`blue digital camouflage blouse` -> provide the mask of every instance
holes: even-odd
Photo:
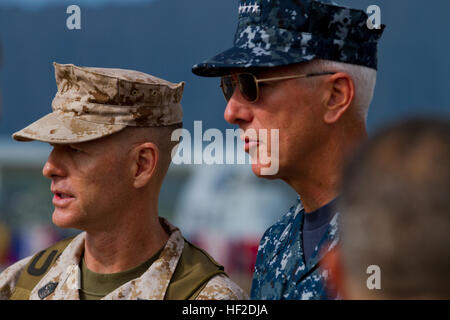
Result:
[[[302,239],[302,230],[304,210],[299,197],[297,203],[276,223],[266,231],[262,238],[259,246],[251,292],[251,299],[273,300],[290,299],[308,300],[313,299],[336,299],[337,295],[331,288],[325,290],[325,281],[328,276],[328,271],[319,267],[324,255],[337,245],[338,239],[338,221],[339,213],[335,212],[326,232],[319,242],[310,260],[306,266],[303,252]]]

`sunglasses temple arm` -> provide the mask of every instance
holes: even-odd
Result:
[[[299,75],[286,76],[282,77],[277,77],[261,79],[257,79],[255,78],[256,83],[265,82],[276,81],[281,80],[285,80],[298,78],[302,78],[314,76],[318,76],[336,74],[333,72],[324,72],[320,73],[315,73]]]
[[[306,75],[294,75],[294,76],[276,77],[271,78],[257,79],[255,78],[256,83],[264,82],[268,82],[281,80],[285,80],[298,78],[302,78],[308,76]]]

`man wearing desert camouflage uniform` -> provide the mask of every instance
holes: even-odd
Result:
[[[12,136],[19,141],[36,140],[51,143],[53,149],[43,169],[43,174],[52,181],[51,187],[55,209],[51,218],[58,227],[75,228],[85,231],[73,238],[64,240],[32,257],[25,258],[6,269],[0,276],[0,299],[7,299],[246,299],[247,295],[224,273],[223,268],[203,251],[186,241],[179,230],[165,219],[158,217],[158,198],[161,186],[171,161],[171,152],[175,144],[170,140],[172,131],[181,126],[182,118],[181,100],[184,83],[175,84],[144,73],[129,70],[81,67],[54,63],[58,91],[52,103],[52,112]]]
[[[251,299],[330,299],[338,297],[335,291],[325,286],[328,271],[320,267],[324,257],[338,242],[338,212],[333,208],[338,194],[340,172],[345,160],[367,137],[366,118],[375,87],[377,63],[377,44],[385,27],[368,28],[368,15],[363,11],[339,6],[328,0],[240,0],[238,10],[239,19],[233,47],[193,67],[192,71],[199,76],[221,77],[221,87],[227,102],[224,115],[226,121],[239,126],[244,132],[245,148],[252,154],[263,152],[272,161],[252,161],[252,169],[256,176],[286,181],[300,196],[290,210],[265,232],[259,246],[251,292]],[[278,129],[280,141],[274,141],[261,135],[255,138],[245,132]],[[273,175],[265,175],[263,171],[276,162],[280,170]],[[271,159],[272,145],[276,145],[275,156]]]

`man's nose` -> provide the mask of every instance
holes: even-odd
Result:
[[[224,117],[226,121],[232,124],[236,124],[241,125],[241,124],[251,122],[253,119],[253,114],[252,109],[248,102],[243,98],[238,88],[237,87],[231,98],[228,102],[224,113]]]
[[[57,150],[56,148],[53,148],[43,168],[43,173],[44,177],[46,177],[50,179],[57,177],[63,177],[65,174],[61,161],[61,155]]]

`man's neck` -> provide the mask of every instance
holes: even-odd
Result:
[[[284,180],[300,195],[302,203],[306,213],[314,211],[325,205],[337,197],[340,181],[341,173],[345,162],[357,147],[366,139],[367,135],[364,129],[364,131],[350,137],[336,135],[320,148],[316,150],[308,159],[300,159],[297,163],[301,163],[301,167],[293,169],[290,175]]]
[[[121,219],[109,224],[109,227],[101,231],[86,231],[84,258],[87,266],[90,270],[99,273],[116,273],[128,270],[146,261],[156,253],[167,241],[169,236],[160,223],[158,218],[156,208],[153,213],[148,212],[140,214],[134,205],[135,211],[123,214]]]
[[[322,207],[337,197],[338,191],[338,175],[336,171],[326,170],[330,174],[326,175],[321,172],[320,174],[308,176],[306,175],[300,180],[294,178],[286,181],[300,196],[304,208],[306,213],[312,212]]]

